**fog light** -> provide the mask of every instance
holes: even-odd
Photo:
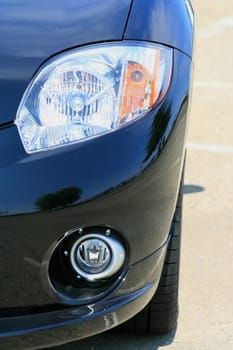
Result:
[[[115,238],[102,235],[98,234],[88,234],[78,239],[71,248],[70,257],[71,264],[76,273],[87,280],[93,282],[109,278],[119,271],[123,264],[125,260],[125,250],[123,245]]]
[[[111,260],[111,253],[110,249],[106,243],[102,240],[98,239],[89,239],[87,240],[82,242],[78,247],[76,251],[76,256],[78,264],[85,272],[90,273],[98,273],[103,271],[107,267]]]

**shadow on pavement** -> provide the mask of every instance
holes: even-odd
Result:
[[[183,194],[191,194],[205,191],[205,188],[201,186],[198,185],[186,184],[184,185],[183,186]]]

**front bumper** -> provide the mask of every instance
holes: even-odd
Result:
[[[121,233],[129,248],[128,266],[130,270],[143,260],[155,255],[166,246],[177,197],[183,163],[189,93],[191,59],[181,52],[174,50],[174,63],[172,81],[167,95],[160,105],[142,118],[122,129],[92,140],[71,145],[58,149],[31,155],[25,153],[14,125],[0,130],[0,232],[1,239],[0,248],[0,332],[4,336],[18,334],[22,318],[45,313],[45,319],[61,318],[63,322],[52,322],[46,326],[54,335],[58,342],[63,342],[62,337],[58,340],[57,335],[62,324],[66,328],[63,317],[70,319],[73,310],[78,313],[84,307],[72,309],[59,305],[57,300],[46,292],[42,284],[41,267],[46,252],[64,233],[74,228],[96,225],[109,225]],[[108,300],[115,300],[109,310],[104,301],[96,303],[97,313],[91,316],[90,327],[85,328],[88,316],[72,319],[72,325],[75,338],[80,338],[106,329],[105,318],[114,309],[120,322],[139,311],[149,300],[157,286],[161,270],[161,265],[151,279],[148,268],[144,273],[134,273],[130,279],[130,271],[124,282],[108,296]],[[45,195],[58,192],[66,188],[79,188],[80,197],[73,203],[52,207],[46,211],[36,205],[38,199]],[[36,325],[34,329],[25,327],[23,333],[33,332],[39,329]],[[163,259],[156,259],[155,266]],[[35,317],[41,326],[41,318]],[[124,306],[124,301],[132,301]],[[41,337],[39,346],[43,346]],[[99,316],[95,322],[94,316]],[[101,315],[98,307],[102,308]]]
[[[74,307],[64,307],[57,311],[44,312],[21,316],[15,316],[4,318],[0,318],[0,345],[6,350],[15,348],[19,349],[34,349],[68,342],[76,339],[80,339],[112,328],[123,322],[141,310],[149,301],[153,295],[158,284],[166,251],[166,243],[162,248],[143,261],[132,266],[129,270],[126,277],[117,291],[114,296],[100,301],[93,305]],[[147,276],[143,280],[141,276]]]

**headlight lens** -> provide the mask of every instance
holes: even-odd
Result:
[[[114,130],[142,116],[151,109],[154,104],[159,102],[166,93],[168,88],[171,75],[172,59],[172,50],[163,46],[145,43],[133,42],[121,42],[123,43],[100,44],[71,50],[56,57],[42,67],[29,86],[24,95],[17,113],[16,122],[25,150],[29,153],[35,152],[82,140]]]

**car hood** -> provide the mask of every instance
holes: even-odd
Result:
[[[122,39],[123,34],[132,0],[113,0],[109,1],[89,0],[49,0],[32,1],[30,0],[0,0],[0,111],[0,125],[10,122],[14,120],[19,103],[26,88],[33,75],[40,65],[47,59],[53,55],[69,48],[89,43]]]

